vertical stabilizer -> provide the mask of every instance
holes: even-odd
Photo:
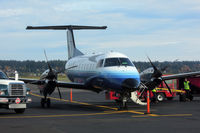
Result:
[[[76,56],[83,55],[83,53],[77,49],[76,49],[74,37],[73,32],[73,30],[69,29],[67,32],[67,38],[68,52],[68,59],[69,59]]]

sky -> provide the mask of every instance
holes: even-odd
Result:
[[[49,60],[67,60],[67,54],[66,31],[40,30],[26,30],[26,26],[38,26],[61,25],[80,25],[103,26],[107,26],[107,30],[88,30],[74,31],[76,44],[77,48],[84,53],[103,52],[113,51],[120,52],[126,55],[133,61],[147,61],[146,54],[154,61],[173,61],[177,60],[184,61],[200,61],[200,1],[198,0],[115,0],[34,0],[0,0],[0,45],[1,49],[0,56],[0,60],[37,60],[35,61],[45,60],[44,49],[46,50]]]

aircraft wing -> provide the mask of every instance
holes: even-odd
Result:
[[[23,81],[24,83],[28,83],[37,85],[41,85],[45,83],[44,82],[43,80],[32,79],[20,78],[19,80]],[[10,78],[8,79],[15,80],[15,78],[14,78]]]
[[[83,83],[75,83],[71,82],[57,81],[57,85],[58,87],[69,88],[83,89],[87,89],[86,85]],[[24,81],[26,83],[38,85],[42,85],[46,83],[45,82],[44,80],[31,79],[21,78],[18,80]],[[9,79],[13,80],[16,78],[10,78]]]
[[[185,78],[195,76],[200,76],[200,71],[196,71],[198,72],[191,72],[185,73],[175,74],[163,76],[162,77],[163,80],[167,80],[174,79]]]
[[[98,93],[102,91],[101,89],[90,87],[86,84],[84,83],[75,83],[71,82],[57,81],[57,87],[69,88],[78,89],[87,90],[92,91]]]
[[[57,85],[58,87],[69,88],[83,89],[86,89],[87,88],[85,84],[83,83],[79,83],[67,82],[61,81],[57,81]]]

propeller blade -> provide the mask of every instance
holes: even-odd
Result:
[[[59,87],[57,87],[59,94],[60,99],[62,99],[61,94]]]
[[[150,63],[155,70],[158,70],[152,62],[150,58],[147,56],[148,59]]]
[[[165,84],[171,95],[172,95],[172,93],[170,88],[166,82],[167,81],[163,80],[163,78],[161,78],[162,80]]]
[[[161,76],[162,76],[162,75],[161,71],[157,69],[157,68],[152,62],[148,56],[147,57],[154,70],[154,74],[153,72],[152,77],[156,77],[157,78]]]
[[[50,71],[52,72],[52,69],[48,61],[47,54],[46,56],[46,51],[44,49],[44,52],[47,64]]]

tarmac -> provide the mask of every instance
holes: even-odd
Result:
[[[30,86],[32,93],[31,97],[33,101],[29,104],[24,114],[17,114],[12,110],[0,109],[0,132],[5,133],[20,133],[24,132],[33,133],[76,133],[80,132],[83,133],[120,133],[124,132],[128,133],[139,132],[144,132],[153,133],[158,132],[167,133],[171,132],[190,133],[200,133],[200,97],[195,97],[193,101],[189,102],[179,102],[178,97],[171,101],[166,101],[155,104],[151,104],[151,114],[146,114],[146,106],[137,105],[132,102],[128,103],[129,109],[122,111],[117,111],[117,104],[113,101],[105,100],[105,96],[104,93],[97,94],[97,93],[86,91],[73,89],[73,98],[70,102],[70,89],[61,88],[62,95],[62,99],[60,99],[57,90],[51,96],[51,108],[42,108],[40,105],[40,97],[39,92],[35,86]]]

